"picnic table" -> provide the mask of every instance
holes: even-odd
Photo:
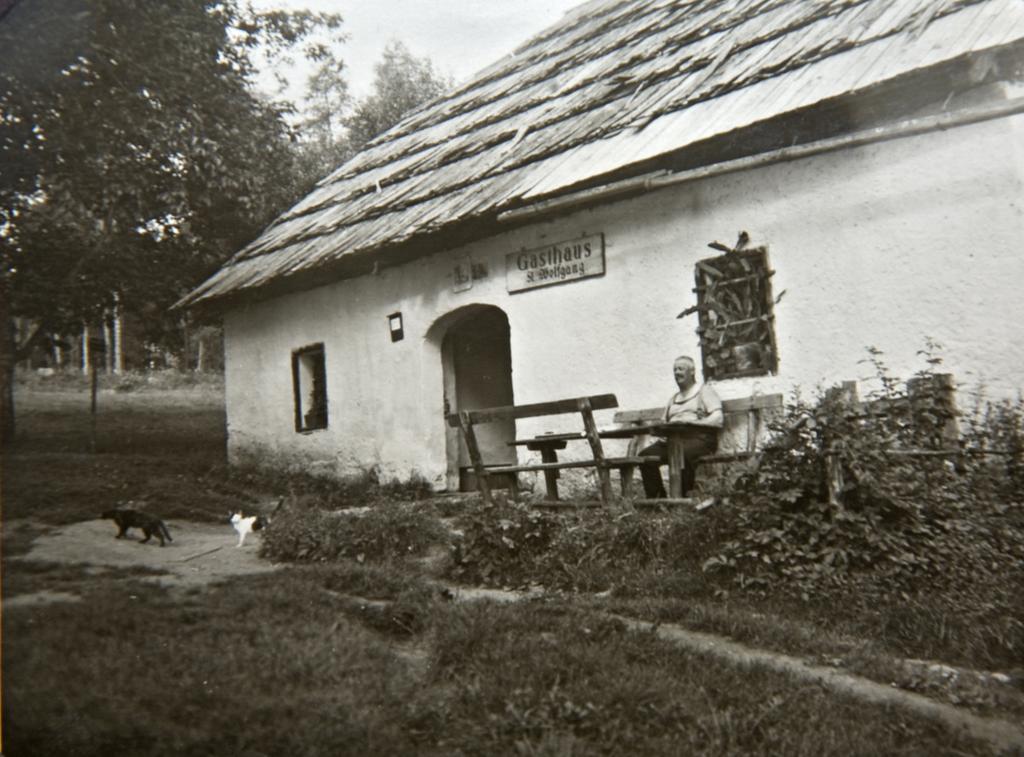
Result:
[[[558,463],[557,451],[565,449],[568,441],[585,438],[583,434],[577,432],[557,434],[553,433],[544,434],[538,437],[527,439],[519,439],[508,443],[513,446],[525,446],[529,451],[540,451],[542,463]],[[546,487],[545,500],[555,501],[559,499],[557,482],[559,475],[559,469],[543,469]]]
[[[614,394],[570,398],[545,402],[459,411],[448,415],[448,424],[461,429],[477,478],[477,482],[485,503],[491,503],[489,474],[513,474],[513,494],[517,492],[514,473],[544,471],[549,499],[558,499],[556,478],[559,470],[569,468],[595,468],[599,480],[601,501],[606,505],[611,504],[610,470],[624,464],[637,465],[649,460],[641,457],[605,458],[592,411],[613,408],[619,406]],[[579,415],[583,424],[583,431],[565,434],[547,434],[528,439],[516,440],[509,444],[531,447],[541,452],[542,463],[488,465],[482,458],[474,429],[475,425],[501,419],[522,419],[566,414]],[[556,453],[570,440],[586,440],[591,452],[591,458],[559,462]]]
[[[669,497],[675,499],[682,497],[682,479],[681,472],[685,464],[683,440],[696,433],[705,431],[708,427],[697,424],[674,422],[670,423],[658,421],[631,425],[613,429],[599,430],[599,437],[609,439],[618,439],[631,438],[643,435],[653,435],[665,438],[668,455],[669,479]]]
[[[685,463],[683,452],[683,440],[696,430],[705,430],[706,426],[685,423],[647,422],[617,428],[597,429],[598,436],[603,439],[627,439],[647,435],[654,435],[665,438],[668,451],[669,477],[669,497],[682,498],[682,480],[681,471]],[[550,433],[531,438],[514,440],[510,445],[525,446],[528,450],[540,452],[543,463],[558,463],[558,451],[566,448],[568,441],[585,438],[582,433]],[[544,469],[548,500],[558,500],[557,480],[558,469]],[[632,469],[638,462],[629,458],[628,462],[612,461],[612,466]]]

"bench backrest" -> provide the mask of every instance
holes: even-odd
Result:
[[[767,409],[774,410],[783,407],[783,394],[770,394],[768,395],[756,395],[740,398],[723,400],[723,413],[727,415]],[[654,422],[660,420],[665,410],[664,406],[634,410],[627,410],[616,412],[613,419],[616,424]]]
[[[595,467],[600,481],[602,502],[609,504],[611,497],[609,471],[605,464],[601,442],[592,411],[615,408],[619,405],[614,394],[604,394],[521,405],[504,406],[462,411],[447,415],[447,421],[451,426],[459,428],[462,432],[484,502],[490,504],[488,473],[477,442],[474,425],[502,419],[516,419],[575,413],[579,413],[584,427],[584,436],[590,445]],[[541,470],[534,465],[505,467],[504,471]]]
[[[472,424],[484,423],[504,419],[517,419],[578,412],[584,409],[584,403],[588,403],[590,410],[600,410],[618,407],[617,397],[613,394],[604,394],[578,398],[573,398],[522,405],[502,406],[466,411]],[[447,416],[447,423],[454,428],[460,426],[459,413],[452,413]]]
[[[764,411],[779,412],[783,409],[783,395],[776,393],[723,400],[724,426],[719,445],[720,449],[745,449],[752,452],[765,430],[763,418]],[[617,424],[645,423],[661,421],[665,407],[659,407],[620,411],[614,414],[613,421]]]

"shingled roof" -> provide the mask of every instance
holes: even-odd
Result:
[[[667,154],[853,93],[866,92],[911,73],[1024,39],[1024,3],[1019,0],[593,0],[570,11],[558,22],[454,91],[413,113],[316,185],[315,189],[178,304],[191,306],[271,290],[276,283],[301,281],[305,287],[361,271],[403,248],[407,257],[495,231],[494,221],[501,212],[641,170]]]

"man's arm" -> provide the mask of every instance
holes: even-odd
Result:
[[[719,428],[724,427],[724,415],[722,407],[722,403],[716,392],[705,384],[701,389],[699,394],[700,398],[700,406],[698,409],[698,419],[694,421],[694,425],[698,425]]]

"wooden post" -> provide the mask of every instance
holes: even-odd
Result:
[[[546,499],[557,501],[559,498],[557,486],[558,470],[544,470],[544,474],[546,485]],[[555,463],[558,459],[556,451],[548,446],[545,446],[540,450],[542,462],[547,463]]]
[[[669,474],[669,497],[677,499],[682,497],[682,471],[685,465],[684,447],[677,435],[670,433],[666,439]]]
[[[830,505],[842,506],[840,494],[844,486],[844,477],[841,463],[838,454],[830,448],[826,452],[825,460],[826,466],[826,480],[828,496],[828,501]]]
[[[485,505],[493,504],[490,493],[489,483],[476,438],[471,418],[468,411],[460,411],[458,414],[459,424],[462,430],[477,480],[477,484],[482,496]]]
[[[929,406],[931,400],[948,415],[940,433],[940,439],[935,440],[940,447],[956,448],[959,441],[959,432],[955,394],[956,384],[952,374],[933,374],[926,377],[917,376],[907,380],[907,386],[912,418],[916,424],[920,405]],[[927,384],[924,378],[928,378]]]
[[[838,506],[842,506],[841,496],[845,483],[842,465],[840,457],[832,439],[826,437],[823,441],[824,447],[826,484],[829,504]],[[855,411],[859,401],[856,381],[844,381],[837,387],[833,387],[827,391],[826,396],[830,399],[840,402],[844,407],[844,412],[851,413]]]
[[[626,465],[620,468],[620,481],[622,496],[627,499],[633,498],[633,486],[635,466],[631,465]]]
[[[611,491],[610,472],[606,464],[597,428],[593,417],[591,404],[589,398],[583,397],[578,400],[577,404],[583,419],[586,435],[592,451],[600,484],[601,498],[605,506],[609,505],[612,497]]]
[[[542,463],[558,463],[557,450],[564,449],[568,444],[563,440],[546,440],[538,441],[527,444],[527,449],[531,451],[540,451]],[[559,498],[557,484],[559,473],[557,469],[543,470],[546,486],[545,500],[558,502]]]

